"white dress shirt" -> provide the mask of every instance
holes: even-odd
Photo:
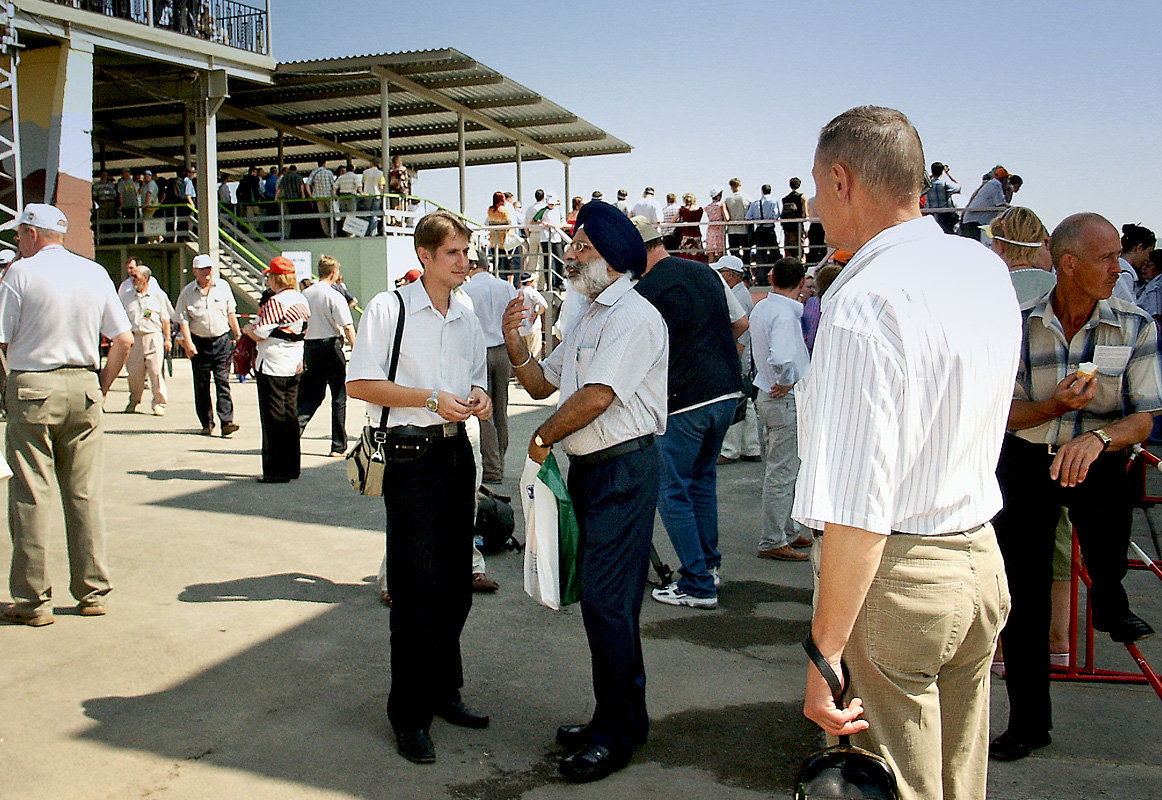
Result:
[[[475,315],[452,294],[447,315],[443,316],[435,309],[421,281],[416,281],[397,290],[403,298],[406,315],[395,381],[400,386],[450,392],[465,399],[473,386],[487,389],[486,351],[480,324]],[[394,292],[381,292],[369,302],[362,317],[348,365],[347,380],[387,380],[395,335],[399,303]],[[390,409],[387,427],[407,425],[427,426],[441,424],[447,420],[424,408],[403,407]],[[377,426],[381,417],[382,407],[367,402],[367,414]]]
[[[645,197],[635,204],[631,210],[631,216],[639,216],[643,217],[651,224],[656,226],[659,222],[660,212],[657,204],[652,198]]]
[[[772,291],[753,308],[750,318],[750,329],[756,372],[753,384],[762,393],[768,393],[774,385],[792,386],[805,378],[810,370],[810,357],[807,350],[801,327],[803,304]]]
[[[558,408],[583,386],[593,384],[608,385],[616,394],[611,405],[591,423],[563,439],[562,444],[567,455],[583,455],[649,434],[665,433],[667,409],[668,336],[664,320],[652,304],[632,289],[633,285],[628,275],[623,275],[595,298],[574,326],[566,332],[565,339],[541,365],[546,380],[559,388]]]
[[[127,277],[118,285],[117,292],[123,304],[131,300],[137,293],[133,283],[132,279]],[[151,275],[148,282],[148,288],[156,292],[164,301],[167,311],[172,319],[175,317],[175,310],[164,291],[161,288],[155,277]]]
[[[461,288],[472,299],[473,309],[481,325],[486,348],[505,344],[501,325],[505,309],[510,301],[517,296],[517,291],[511,284],[496,277],[487,272],[479,272],[463,284]]]
[[[820,529],[829,522],[881,533],[941,534],[967,530],[990,520],[1003,505],[995,471],[1011,402],[1021,340],[1021,318],[1007,268],[998,256],[969,239],[945,235],[935,220],[927,217],[889,227],[859,249],[825,295],[811,372],[798,388],[799,473],[792,517],[809,528]]]
[[[13,371],[46,371],[66,366],[98,368],[100,334],[111,339],[130,330],[129,321],[108,274],[103,267],[58,245],[48,245],[33,256],[15,261],[0,282],[0,342],[7,343],[7,367]]]
[[[138,334],[163,333],[163,322],[170,322],[169,301],[161,291],[147,284],[145,291],[140,293],[135,290],[131,296],[127,297],[121,293],[119,297],[126,311],[133,333]]]

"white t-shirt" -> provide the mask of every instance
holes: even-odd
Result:
[[[306,340],[321,340],[342,336],[343,327],[353,324],[350,309],[342,294],[327,282],[318,281],[302,292],[311,310],[306,331]]]
[[[363,195],[377,195],[381,193],[380,182],[383,176],[382,170],[376,167],[369,167],[363,171],[361,178],[361,190]]]
[[[634,205],[631,211],[631,216],[641,216],[647,219],[651,224],[656,225],[659,221],[659,209],[655,201],[649,197],[645,197]]]
[[[129,321],[106,270],[96,263],[66,250],[61,245],[49,245],[31,257],[18,260],[9,268],[0,285],[0,342],[8,344],[7,357],[9,369],[15,371],[46,371],[65,366],[98,367],[100,335],[113,338],[130,330]]]

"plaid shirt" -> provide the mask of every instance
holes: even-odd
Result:
[[[329,169],[325,167],[319,167],[310,173],[308,181],[311,191],[312,197],[319,198],[332,196],[334,193],[334,188],[336,180],[334,173]]]
[[[1024,305],[1022,311],[1023,325],[1021,353],[1014,393],[1014,399],[1040,401],[1049,400],[1059,382],[1076,371],[1079,364],[1105,356],[1115,363],[1099,371],[1096,377],[1098,384],[1096,396],[1083,410],[1070,412],[1035,427],[1018,431],[1017,435],[1030,442],[1062,445],[1082,434],[1119,420],[1131,413],[1162,411],[1162,369],[1159,361],[1157,332],[1152,318],[1134,305],[1114,298],[1099,300],[1090,318],[1070,342],[1066,342],[1063,327],[1052,309],[1051,292]],[[1123,360],[1120,370],[1115,362]]]

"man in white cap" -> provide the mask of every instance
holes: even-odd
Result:
[[[563,282],[560,276],[564,268],[564,241],[561,231],[563,223],[558,199],[555,194],[550,193],[545,197],[546,207],[539,221],[544,227],[541,236],[541,244],[542,252],[553,257],[547,259],[547,267],[555,273],[552,279],[552,285],[557,288],[561,288]]]
[[[171,348],[171,318],[169,301],[156,285],[150,283],[152,275],[148,267],[138,266],[133,285],[133,291],[130,295],[118,294],[130,321],[134,340],[128,359],[128,372],[130,396],[124,413],[133,413],[141,400],[147,374],[150,382],[153,414],[164,416],[167,401],[163,367],[164,357]]]
[[[753,397],[746,405],[745,418],[729,426],[717,463],[721,465],[733,463],[739,460],[756,462],[761,460],[756,411]],[[721,257],[711,265],[720,275],[744,310],[748,319],[754,305],[746,279],[746,267],[739,257],[727,254]],[[740,349],[740,358],[743,374],[749,387],[753,378],[753,366],[751,358],[751,335],[748,328],[737,339]]]
[[[208,255],[202,254],[195,257],[192,265],[195,279],[183,288],[176,303],[175,316],[180,326],[183,347],[192,366],[196,413],[202,425],[201,435],[212,435],[214,426],[209,387],[212,375],[216,388],[217,412],[222,424],[221,436],[228,436],[240,428],[233,420],[233,406],[229,385],[230,363],[233,348],[231,337],[236,340],[240,334],[236,313],[236,303],[233,293],[225,281],[212,275],[213,259]]]
[[[13,474],[8,491],[9,527],[13,542],[10,589],[14,602],[0,611],[0,620],[37,627],[54,622],[52,588],[47,572],[47,535],[57,516],[52,499],[58,490],[62,500],[70,566],[70,588],[81,616],[103,616],[106,596],[111,589],[104,553],[102,401],[124,363],[133,340],[128,319],[104,267],[64,249],[63,238],[69,223],[59,208],[31,203],[5,229],[17,228],[17,242],[22,258],[12,265],[0,286],[0,343],[5,347],[10,371],[5,400],[8,419],[6,453]],[[112,341],[105,367],[100,369],[99,341],[102,334]]]

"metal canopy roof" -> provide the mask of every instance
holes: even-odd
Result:
[[[274,70],[272,86],[232,79],[217,121],[219,169],[234,171],[253,164],[267,166],[278,161],[278,129],[283,131],[284,163],[310,164],[319,158],[348,159],[362,165],[380,153],[380,76],[389,80],[389,127],[391,155],[401,155],[408,166],[418,170],[458,165],[458,114],[464,113],[466,165],[514,162],[516,140],[522,141],[522,160],[557,159],[630,152],[629,145],[547,99],[453,48],[283,63]],[[188,70],[159,71],[155,61],[145,69],[122,56],[105,52],[97,54],[94,94],[94,143],[103,148],[107,169],[152,167],[164,169],[181,162],[184,154],[182,89],[196,80]]]

